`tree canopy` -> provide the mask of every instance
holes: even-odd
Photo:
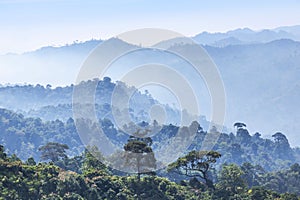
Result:
[[[169,165],[168,170],[170,171],[174,171],[185,176],[197,178],[198,177],[204,180],[208,187],[213,187],[212,179],[211,181],[208,176],[209,171],[212,167],[212,164],[216,163],[217,159],[221,157],[221,156],[222,155],[217,152],[213,151],[191,151],[185,156],[180,158],[175,162]]]
[[[48,142],[47,144],[40,147],[39,150],[41,153],[41,160],[50,160],[54,162],[56,162],[63,158],[67,158],[66,151],[66,150],[70,148],[67,145],[53,142]]]
[[[125,165],[129,166],[132,170],[138,174],[138,178],[140,179],[140,175],[143,174],[150,174],[150,173],[155,171],[156,169],[156,160],[154,154],[154,153],[151,147],[152,143],[152,139],[149,137],[141,138],[134,136],[130,136],[130,137],[124,147],[125,153]]]

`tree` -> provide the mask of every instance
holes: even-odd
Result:
[[[287,142],[287,139],[285,135],[280,132],[277,132],[271,136],[274,138],[275,143],[283,143]]]
[[[9,159],[9,160],[13,162],[17,161],[21,162],[21,159],[19,158],[18,157],[16,154],[12,154]]]
[[[237,128],[236,133],[236,138],[238,142],[242,144],[246,144],[250,142],[251,141],[251,137],[247,129],[246,128],[246,124],[241,122],[236,122],[233,126]]]
[[[246,124],[241,122],[236,122],[235,124],[234,122],[234,127],[236,127],[238,129],[244,129],[246,126]]]
[[[248,195],[251,199],[258,200],[266,200],[277,199],[279,200],[278,196],[275,193],[268,190],[264,189],[264,187],[259,186],[255,186],[248,191]]]
[[[151,147],[152,143],[152,139],[149,137],[141,138],[134,136],[130,136],[127,143],[124,147],[125,153],[125,165],[130,167],[129,168],[138,174],[138,180],[140,180],[141,173],[142,174],[147,174],[152,173],[155,171],[156,167],[156,160],[154,154],[154,153]]]
[[[296,163],[291,166],[290,169],[277,171],[278,172],[268,173],[264,176],[263,182],[260,184],[263,186],[267,189],[273,190],[279,193],[286,193],[284,192],[294,193],[298,195],[300,195],[300,189],[299,185],[300,181],[300,165]]]
[[[261,135],[259,132],[256,132],[253,136],[253,138],[257,139],[256,140],[260,139]]]
[[[242,164],[241,169],[243,172],[244,173],[242,177],[246,182],[250,189],[251,188],[254,186],[258,186],[259,185],[262,178],[262,176],[265,172],[263,168],[261,166],[257,165],[255,166],[250,163],[247,162]]]
[[[100,174],[108,174],[109,172],[108,168],[107,167],[103,162],[104,161],[104,157],[96,146],[88,146],[85,150],[83,154],[83,159],[82,170],[85,175],[87,175],[90,173],[92,173],[92,175],[95,175],[95,173]]]
[[[152,143],[152,139],[149,137],[144,137],[148,132],[147,130],[141,133],[139,130],[134,134],[136,136],[130,136],[127,143],[124,147],[125,153],[125,166],[129,167],[129,170],[138,174],[138,186],[136,187],[137,195],[138,199],[141,199],[140,184],[140,180],[141,174],[154,174],[154,172],[156,168],[156,160],[154,154],[154,153],[151,147]],[[142,137],[137,137],[139,136],[144,136]]]
[[[294,159],[294,154],[292,150],[288,141],[288,140],[285,135],[280,132],[278,132],[271,136],[274,138],[275,144],[274,152],[275,156],[276,156],[281,159],[285,159],[288,158],[288,159],[293,161]]]
[[[281,199],[284,200],[299,200],[299,199],[296,194],[284,193],[285,194],[281,194]]]
[[[239,128],[241,129],[238,129],[236,133],[236,137],[237,141],[241,144],[246,144],[248,145],[251,141],[251,137],[247,129],[243,128]]]
[[[222,155],[215,151],[190,151],[186,156],[179,158],[176,162],[172,163],[168,166],[168,171],[174,171],[177,173],[190,177],[195,178],[199,177],[204,180],[207,186],[214,189],[213,182],[209,179],[208,175],[209,171],[212,167],[212,164],[216,163],[217,159],[221,157],[221,156]]]
[[[36,165],[36,163],[33,157],[31,157],[27,159],[26,164],[28,165],[32,165],[32,166]]]
[[[6,153],[5,152],[4,146],[0,145],[0,159],[1,159],[5,160],[7,157]]]
[[[50,160],[54,162],[56,162],[60,160],[62,158],[67,158],[66,151],[66,150],[70,148],[67,145],[53,142],[50,142],[45,145],[40,147],[39,150],[41,153],[41,160]]]
[[[234,164],[229,164],[231,165],[223,165],[220,173],[218,179],[219,181],[217,185],[217,188],[221,190],[225,194],[230,195],[228,196],[233,196],[236,194],[240,194],[245,191],[246,187],[247,187],[245,182],[242,177],[244,174],[240,167]]]

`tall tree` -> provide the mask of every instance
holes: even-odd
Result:
[[[236,122],[235,124],[234,122],[234,127],[236,127],[238,129],[244,129],[246,126],[246,124],[241,122]]]
[[[138,174],[138,179],[140,180],[141,173],[142,174],[147,174],[152,173],[155,171],[156,167],[156,160],[154,154],[154,153],[151,147],[152,143],[152,139],[149,137],[141,138],[134,136],[130,136],[130,137],[124,147],[125,153],[125,165]]]
[[[56,162],[60,160],[62,158],[67,158],[66,151],[66,150],[70,148],[65,144],[63,144],[52,142],[50,142],[45,145],[40,147],[39,150],[41,153],[41,160],[50,160],[54,162]]]
[[[290,160],[294,161],[294,154],[291,148],[287,138],[286,137],[283,133],[279,132],[278,132],[271,136],[273,137],[275,142],[274,155],[279,158],[284,160],[284,159],[288,158]]]
[[[212,180],[209,179],[208,175],[209,171],[212,167],[212,164],[216,163],[217,159],[221,157],[221,154],[215,151],[190,151],[186,156],[179,158],[176,162],[172,163],[168,166],[168,171],[173,171],[180,174],[190,177],[196,178],[199,177],[204,180],[207,186],[211,188],[214,188]]]
[[[151,147],[152,143],[152,139],[149,137],[144,137],[148,132],[147,130],[142,132],[139,130],[133,135],[135,136],[130,136],[127,143],[124,147],[125,153],[125,165],[130,168],[128,169],[131,171],[137,173],[138,177],[138,182],[140,185],[140,180],[141,174],[153,174],[156,169],[156,160],[154,154],[154,153]],[[141,199],[140,188],[139,184],[137,188],[137,195],[138,199]],[[138,137],[138,136],[142,136],[143,137]]]

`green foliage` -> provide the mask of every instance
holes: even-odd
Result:
[[[295,164],[290,167],[290,169],[278,171],[278,172],[269,173],[262,177],[260,184],[266,188],[267,189],[273,190],[280,193],[286,193],[284,192],[293,193],[300,195],[300,186],[299,188],[300,182],[300,168],[299,164]]]
[[[245,192],[247,187],[245,181],[242,177],[243,176],[243,172],[238,166],[234,164],[229,164],[231,165],[223,165],[223,166],[220,172],[218,179],[217,187],[220,192],[221,196],[234,196],[234,194],[241,194]]]
[[[76,130],[76,128],[73,120],[71,119],[64,123],[59,120],[44,122],[38,118],[25,118],[23,115],[12,112],[5,109],[0,109],[0,139],[1,143],[5,145],[8,154],[15,154],[24,161],[29,157],[33,157],[36,161],[40,161],[40,152],[38,151],[38,147],[46,145],[49,141],[52,142],[69,145],[71,151],[68,151],[69,156],[79,155],[84,149]]]
[[[12,162],[8,162],[0,161],[1,170],[0,174],[1,186],[1,192],[0,197],[7,199],[41,199],[44,194],[50,194],[50,191],[55,191],[57,186],[59,170],[57,166],[51,165],[40,164],[36,166],[26,165],[23,164],[19,161]]]
[[[36,163],[33,157],[32,157],[28,158],[28,160],[26,162],[27,165],[34,165],[32,166],[36,165]]]
[[[198,177],[205,180],[205,184],[206,183],[208,187],[213,187],[213,182],[209,179],[208,175],[209,171],[212,167],[212,164],[216,163],[218,158],[222,157],[220,156],[222,155],[217,152],[213,151],[190,151],[186,156],[179,158],[176,162],[172,163],[168,166],[168,171],[174,171],[189,177],[194,177],[194,178]]]
[[[51,163],[42,163],[36,164],[34,160],[30,157],[25,164],[17,159],[9,157],[0,160],[0,199],[26,199],[30,200],[41,199],[70,199],[74,200],[89,199],[108,199],[127,200],[144,199],[181,200],[225,200],[229,199],[256,200],[298,200],[297,194],[287,193],[279,194],[273,191],[257,186],[248,189],[243,179],[243,170],[234,164],[228,165],[224,165],[220,173],[219,180],[215,190],[209,190],[200,182],[195,178],[186,183],[180,185],[165,178],[154,176],[145,176],[139,179],[135,176],[118,176],[107,174],[105,165],[92,155],[101,155],[96,148],[88,148],[96,152],[86,151],[83,157],[83,174],[65,170]],[[280,173],[291,174],[295,175],[299,173],[299,165],[295,164],[288,170]],[[251,169],[253,168],[246,163],[243,168]],[[5,151],[2,145],[1,152]]]
[[[299,164],[294,164],[300,156],[299,148],[291,148],[285,135],[279,132],[273,135],[274,141],[261,138],[261,134],[257,133],[251,136],[247,130],[245,124],[236,124],[237,130],[236,134],[220,133],[220,137],[212,152],[198,152],[207,133],[196,123],[198,127],[195,139],[189,150],[188,154],[169,166],[170,171],[176,170],[188,176],[201,178],[182,181],[180,185],[171,182],[166,179],[153,176],[136,177],[134,176],[128,177],[112,176],[117,172],[104,165],[105,161],[98,149],[91,147],[85,150],[79,139],[73,119],[69,119],[65,122],[59,120],[44,122],[38,118],[26,118],[22,115],[0,108],[0,141],[8,148],[5,152],[4,146],[0,145],[0,188],[1,192],[0,199],[89,199],[135,199],[139,197],[158,199],[297,199],[297,195],[300,195],[300,169]],[[115,129],[113,123],[106,118],[100,121],[106,135],[117,145],[124,145],[124,151],[120,154],[124,160],[119,160],[134,168],[139,175],[147,171],[154,171],[156,167],[156,162],[153,152],[159,142],[172,137],[180,130],[184,133],[185,129],[172,125],[161,126],[161,132],[150,139],[146,138],[132,137],[126,142],[127,138],[124,133]],[[225,161],[229,163],[235,163],[239,165],[225,165],[222,169],[218,178],[212,176],[211,166],[215,165],[218,170]],[[53,164],[37,164],[39,157],[38,147],[41,147],[41,158],[53,160]],[[177,176],[171,180],[179,181],[186,178],[181,176]],[[74,156],[68,158],[65,150],[70,146],[69,156]],[[215,189],[215,191],[209,190],[207,185]],[[171,173],[166,173],[168,178]],[[147,152],[148,158],[144,156]],[[52,142],[47,144],[47,140]],[[213,179],[216,184],[212,184]],[[206,185],[201,182],[205,181]]]
[[[37,147],[45,145],[50,141],[56,143],[65,144],[69,146],[68,156],[79,156],[84,150],[84,146],[80,139],[75,126],[74,120],[69,118],[65,121],[57,120],[44,122],[39,118],[27,118],[20,114],[15,113],[5,109],[0,109],[0,142],[6,146],[8,154],[16,154],[20,159],[24,161],[29,157],[33,157],[36,161],[40,161],[40,154]],[[234,163],[240,165],[247,162],[262,166],[267,171],[274,171],[286,168],[298,161],[297,158],[300,158],[300,151],[296,148],[291,148],[286,137],[281,133],[274,134],[274,141],[269,139],[262,139],[260,133],[256,133],[251,136],[245,126],[239,125],[236,134],[230,133],[221,133],[218,141],[213,150],[218,152],[223,155],[216,164],[216,168],[219,168],[223,162]],[[122,148],[127,141],[128,137],[126,133],[117,130],[109,119],[101,119],[100,122],[104,132],[114,144]],[[160,143],[174,137],[180,130],[185,134],[185,129],[170,124],[162,126],[159,133],[152,137],[153,143],[150,147],[154,150],[159,147]],[[195,150],[199,151],[204,140],[208,133],[199,126],[195,138],[187,151]],[[100,106],[104,111],[101,116],[110,112],[109,104]]]
[[[94,146],[93,147],[89,147],[86,149],[85,150],[83,156],[84,159],[83,160],[82,169],[81,169],[84,175],[90,177],[90,176],[99,175],[107,175],[110,173],[109,170],[106,165],[103,164],[104,158],[98,148]]]
[[[258,165],[254,166],[250,163],[243,163],[241,167],[242,172],[243,170],[243,174],[242,176],[249,188],[250,187],[257,186],[261,183],[263,175],[265,174],[265,170],[260,166]]]

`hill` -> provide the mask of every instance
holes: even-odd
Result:
[[[1,144],[5,145],[9,154],[15,154],[23,160],[33,156],[35,160],[39,160],[40,154],[38,148],[48,142],[55,142],[69,145],[70,150],[67,152],[71,157],[80,154],[84,148],[73,119],[71,117],[65,122],[59,120],[49,121],[43,121],[39,118],[27,118],[20,114],[15,113],[5,109],[0,109],[0,140]],[[220,135],[216,145],[212,149],[219,152],[223,155],[217,164],[220,165],[226,162],[240,164],[248,162],[262,166],[266,170],[271,171],[286,168],[295,162],[300,162],[300,152],[299,148],[292,148],[289,143],[285,135],[281,133],[274,133],[272,140],[261,138],[261,134],[257,133],[250,134],[245,127],[237,130],[236,134],[230,133],[219,133]],[[196,126],[193,122],[189,127],[181,127],[170,124],[162,127],[159,132],[152,136],[154,152],[159,152],[160,148],[167,146],[166,142],[170,141],[178,134],[188,135],[188,129],[197,126],[198,132],[186,150],[186,152],[193,150],[201,150],[202,143],[208,134],[213,134],[215,130],[206,130],[202,128],[200,124],[196,123]],[[129,138],[128,134],[122,130],[118,129],[108,118],[103,118],[98,121],[105,134],[118,148],[122,149]],[[94,124],[89,126],[96,128]]]
[[[276,40],[285,39],[289,39],[293,40],[298,41],[300,40],[300,30],[299,26],[292,26],[288,27],[280,27],[273,29],[267,29],[256,31],[254,31],[248,28],[241,28],[234,30],[229,31],[225,33],[212,33],[204,32],[196,35],[192,38],[200,44],[212,46],[217,47],[224,47],[229,45],[244,44],[252,44],[267,43]]]
[[[296,35],[297,31],[297,27],[284,27],[274,30],[264,31],[267,32],[278,32],[275,37],[267,37],[271,40],[278,39],[273,41],[260,41],[254,44],[244,43],[232,36],[228,39],[222,39],[222,43],[227,44],[216,47],[207,45],[203,46],[217,65],[225,86],[227,98],[227,111],[225,126],[230,127],[236,121],[247,121],[250,127],[260,127],[259,131],[251,128],[251,132],[261,131],[265,137],[269,137],[275,132],[280,130],[290,138],[291,144],[293,146],[299,145],[298,137],[299,123],[296,122],[299,117],[299,89],[300,85],[299,80],[300,72],[299,68],[300,64],[299,56],[300,52],[300,43],[290,39],[281,39],[285,37],[279,34],[280,30],[285,31],[290,34]],[[87,56],[89,51],[102,41],[93,41],[89,42],[76,44],[64,47],[54,48],[50,47],[33,52],[20,55],[6,55],[0,56],[0,68],[3,68],[5,73],[1,75],[1,81],[14,82],[12,79],[19,80],[19,83],[30,82],[42,84],[46,87],[48,83],[59,87],[53,91],[58,91],[65,85],[70,85],[74,82],[81,64]],[[42,105],[21,106],[23,101],[27,96],[19,93],[15,99],[11,92],[17,89],[2,86],[0,94],[0,106],[11,109],[20,109],[29,113],[29,108],[34,109],[31,111],[32,116],[39,116],[37,110],[44,106],[49,106],[46,100]],[[139,64],[151,59],[167,65],[171,63],[177,66],[184,71],[187,66],[183,63],[172,63],[172,59],[162,59],[157,55],[141,54],[133,60],[130,58],[125,59],[116,66],[120,71],[125,70],[133,64]],[[203,101],[202,111],[205,116],[209,119],[210,96],[203,82],[199,84],[199,96]],[[71,97],[71,93],[67,92],[68,97],[61,93],[61,97],[56,96],[58,104],[69,104]],[[237,35],[254,34],[252,30],[245,29],[230,32],[227,34]],[[58,100],[58,98],[66,98],[70,100]],[[175,48],[179,48],[185,44],[180,44]],[[28,75],[27,71],[36,71]],[[206,33],[209,37],[213,34]],[[160,99],[156,95],[154,99]]]

